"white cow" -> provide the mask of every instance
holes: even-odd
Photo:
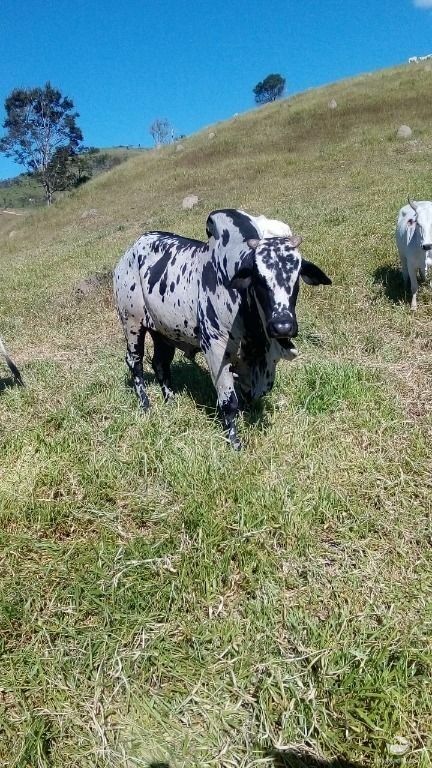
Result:
[[[410,282],[412,296],[411,305],[412,310],[417,310],[417,295],[418,285],[417,274],[419,270],[422,278],[426,280],[426,271],[432,264],[432,201],[421,201],[415,202],[409,200],[408,204],[401,208],[398,216],[396,230],[396,242],[399,253],[404,282],[407,289]]]
[[[419,57],[415,56],[409,58],[408,63],[417,63],[419,61]]]
[[[254,217],[250,217],[254,222],[262,238],[271,237],[288,237],[292,236],[292,231],[289,225],[278,220],[269,219],[263,215],[261,215]]]

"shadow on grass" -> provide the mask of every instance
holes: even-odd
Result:
[[[274,768],[360,768],[360,765],[337,757],[330,760],[322,760],[307,753],[293,750],[282,751],[275,749],[268,751],[267,756],[273,760]]]
[[[10,376],[8,377],[0,378],[0,395],[8,389],[15,387],[19,387],[22,385],[13,378],[15,377]]]
[[[169,763],[163,762],[153,762],[148,765],[148,768],[170,768],[170,767]]]
[[[179,358],[173,361],[171,368],[174,394],[185,393],[193,399],[197,407],[203,410],[209,418],[214,418],[217,413],[215,388],[208,371],[197,362]],[[243,412],[243,419],[247,425],[255,425],[260,431],[264,431],[271,425],[267,414],[265,398],[261,398],[249,405]],[[144,376],[146,385],[156,383],[156,378],[154,373],[147,364]],[[126,373],[126,385],[133,390],[133,381]],[[149,365],[149,358],[145,360]]]
[[[198,407],[203,409],[209,416],[214,417],[216,410],[216,394],[214,386],[209,373],[206,369],[202,368],[198,363],[180,359],[175,361],[172,366],[173,384],[175,392],[181,391],[187,393],[195,402]],[[265,407],[265,399],[261,398],[246,407],[243,413],[243,417],[246,424],[255,426],[261,430],[265,430],[269,425]]]
[[[385,296],[394,303],[398,303],[407,299],[407,293],[404,284],[401,270],[391,265],[385,265],[376,269],[373,275],[374,284],[383,286]]]
[[[335,758],[331,760],[322,760],[307,753],[291,750],[282,751],[274,749],[267,752],[265,756],[273,761],[274,768],[361,768],[359,764],[356,764],[343,758]],[[170,768],[169,763],[163,762],[153,762],[148,765],[148,768]]]

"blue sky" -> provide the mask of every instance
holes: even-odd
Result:
[[[0,0],[0,47],[2,54],[0,76],[0,122],[4,121],[4,101],[13,88],[43,85],[48,80],[74,101],[86,144],[103,147],[124,144],[151,146],[149,126],[155,117],[167,117],[179,134],[189,134],[207,125],[254,107],[252,88],[269,73],[280,73],[286,78],[288,95],[348,76],[405,62],[411,55],[423,55],[432,52],[432,0],[364,0],[360,3],[338,0],[272,0],[190,1],[104,0],[20,0]],[[0,154],[0,179],[19,173],[22,169]]]

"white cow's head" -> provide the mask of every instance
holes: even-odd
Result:
[[[408,219],[407,224],[410,242],[415,233],[419,239],[420,244],[424,251],[432,250],[432,202],[426,201],[422,201],[418,202],[412,201],[408,197],[408,202],[412,209],[413,215]]]

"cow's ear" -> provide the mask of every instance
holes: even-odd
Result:
[[[302,242],[302,237],[298,235],[292,235],[286,238],[288,240],[291,247],[297,249]]]
[[[333,284],[332,283],[331,279],[317,266],[315,264],[304,259],[302,259],[300,271],[300,274],[305,283],[315,286],[322,284],[327,285]]]
[[[249,287],[251,283],[254,263],[253,252],[245,257],[230,282],[228,287],[237,290],[244,290]]]

